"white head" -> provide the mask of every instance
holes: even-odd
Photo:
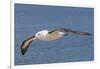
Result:
[[[39,32],[37,32],[35,36],[39,39],[40,37],[40,39],[45,37],[48,33],[48,30],[43,30]]]

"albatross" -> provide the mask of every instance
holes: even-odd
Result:
[[[55,29],[51,31],[47,30],[43,30],[38,32],[34,35],[30,37],[23,41],[21,47],[21,51],[22,55],[24,55],[32,42],[32,41],[36,40],[49,41],[60,39],[60,38],[65,36],[74,34],[79,35],[92,35],[90,33],[86,32],[74,31],[76,30],[62,28],[57,28],[59,29]]]

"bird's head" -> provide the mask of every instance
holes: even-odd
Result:
[[[48,30],[43,30],[39,32],[37,32],[35,36],[38,38],[43,37],[48,34]]]

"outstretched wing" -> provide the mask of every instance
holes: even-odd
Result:
[[[86,32],[74,31],[76,30],[62,28],[58,28],[58,29],[53,30],[48,33],[60,32],[64,32],[66,36],[67,35],[72,34],[85,35],[92,35],[90,33]]]
[[[27,38],[29,39],[24,40],[21,46],[21,52],[23,56],[26,52],[28,48],[32,42],[32,41],[36,39],[35,34],[34,36]]]

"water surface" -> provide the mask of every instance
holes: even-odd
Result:
[[[94,58],[93,37],[94,36],[82,36],[76,35],[70,36],[66,36],[60,39],[53,41],[34,41],[30,46],[28,50],[24,56],[21,53],[20,48],[23,41],[27,38],[33,35],[39,31],[44,30],[44,29],[51,30],[57,28],[67,28],[80,31],[88,32],[92,34],[93,34],[93,21],[94,17],[93,12],[94,14],[94,10],[93,8],[89,8],[73,7],[67,7],[49,6],[32,5],[26,4],[15,4],[15,65],[19,65],[34,64],[38,64],[55,63],[70,62],[87,61],[92,61]]]

